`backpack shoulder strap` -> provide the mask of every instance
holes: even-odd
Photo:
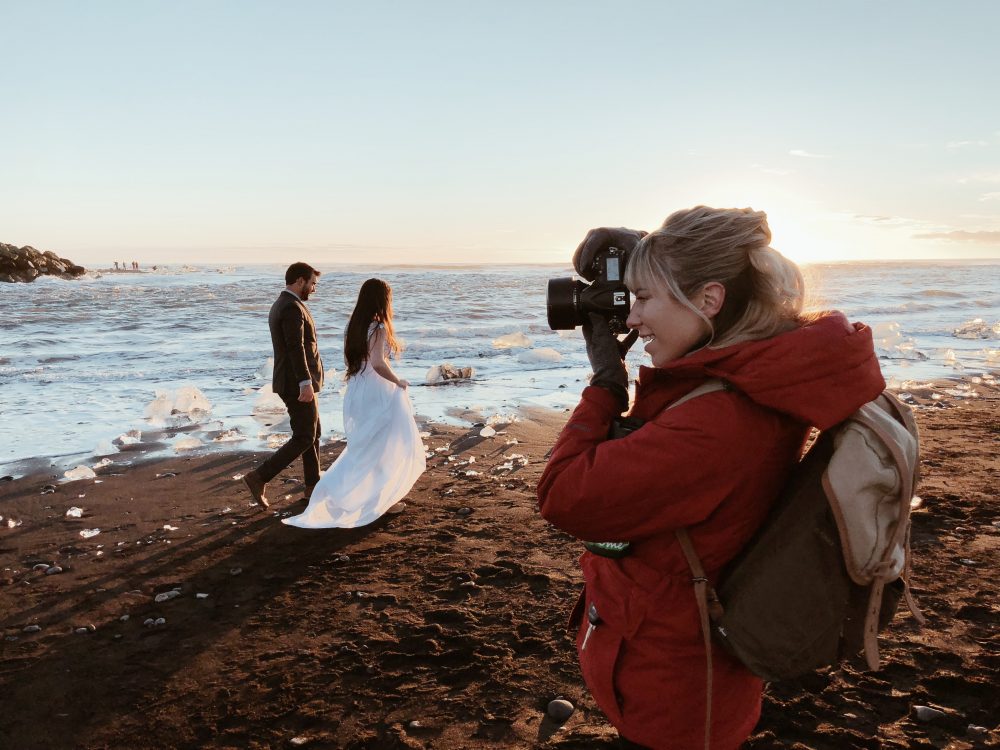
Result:
[[[704,735],[704,750],[709,750],[711,726],[713,682],[712,649],[710,620],[722,616],[722,607],[714,589],[710,584],[699,559],[686,528],[676,529],[675,534],[692,574],[692,578],[699,612],[706,655],[706,711]],[[728,383],[720,379],[714,378],[706,381],[667,406],[664,410],[669,410],[700,396],[716,391],[729,389]]]
[[[717,378],[712,378],[704,382],[687,393],[666,406],[664,410],[673,409],[689,401],[706,394],[722,390],[729,390],[732,388],[724,381]]]

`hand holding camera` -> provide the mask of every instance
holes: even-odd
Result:
[[[612,332],[607,319],[596,313],[588,313],[588,319],[583,323],[582,330],[586,344],[587,354],[593,370],[590,384],[606,388],[618,398],[622,412],[628,406],[628,376],[624,361],[625,356],[638,337],[638,331],[632,331],[621,341]]]
[[[590,230],[575,251],[573,258],[573,265],[579,275],[589,281],[594,281],[600,268],[594,264],[601,253],[613,247],[620,250],[624,258],[622,263],[623,271],[629,256],[640,240],[648,234],[646,231],[623,228],[611,228],[603,227]]]

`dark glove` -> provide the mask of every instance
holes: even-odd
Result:
[[[610,247],[616,247],[624,252],[626,260],[641,239],[646,236],[647,232],[640,230],[635,230],[624,228],[597,228],[589,231],[574,253],[573,260],[574,269],[580,276],[589,281],[593,281],[596,277],[593,262],[598,253]]]
[[[623,359],[638,337],[638,331],[633,330],[621,341],[611,332],[607,319],[594,313],[588,313],[588,319],[582,326],[588,357],[594,373],[591,379],[591,384],[608,389],[618,398],[621,406],[620,411],[624,411],[628,404],[628,376]]]

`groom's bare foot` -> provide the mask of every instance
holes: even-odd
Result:
[[[250,492],[254,500],[265,509],[269,508],[269,503],[265,495],[266,483],[262,481],[255,470],[251,470],[244,475],[243,480]]]

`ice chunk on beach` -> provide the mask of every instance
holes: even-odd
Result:
[[[185,436],[176,441],[173,446],[175,452],[180,452],[197,449],[203,445],[202,441],[200,439],[190,436]]]
[[[517,358],[519,362],[527,364],[544,363],[559,363],[562,359],[562,355],[554,349],[550,348],[541,348],[537,349],[530,349],[519,354]]]
[[[238,427],[236,427],[222,432],[213,438],[213,442],[236,442],[246,440],[246,436],[242,433]]]
[[[194,386],[183,386],[177,390],[176,396],[174,402],[174,411],[180,413],[187,414],[193,418],[200,415],[206,415],[210,413],[212,408],[210,403],[201,390]]]
[[[211,412],[211,404],[201,391],[196,386],[183,386],[173,393],[168,391],[156,390],[155,399],[146,406],[145,415],[148,420],[157,424],[165,424],[172,419],[185,418],[193,422],[199,422]]]
[[[109,458],[104,458],[100,460],[100,461],[93,465],[93,469],[95,470],[103,468],[112,465],[113,462]]]
[[[83,539],[91,538],[101,533],[99,528],[95,528],[93,529],[84,529],[79,532],[79,534]]]
[[[958,328],[954,329],[952,335],[957,338],[968,339],[996,339],[1000,338],[1000,322],[990,325],[981,318],[977,318],[961,324]]]
[[[274,393],[271,385],[268,384],[261,387],[257,392],[258,395],[251,412],[255,415],[283,414],[286,408],[284,403],[278,395]]]
[[[91,479],[97,476],[95,472],[89,467],[82,465],[78,465],[78,466],[63,473],[65,478],[71,481],[75,481],[85,479]]]
[[[492,344],[495,349],[526,348],[533,346],[533,341],[520,331],[516,331],[509,334],[503,335],[493,340]]]
[[[73,506],[66,511],[65,516],[72,518],[82,518],[83,509],[75,506]]]
[[[134,429],[120,435],[113,440],[113,443],[118,446],[128,446],[137,444],[141,442],[141,431],[137,429]]]
[[[269,449],[273,450],[280,447],[291,438],[291,433],[271,433],[266,435],[266,444]]]
[[[917,360],[927,360],[927,355],[916,349],[914,341],[903,336],[900,329],[900,324],[895,322],[883,322],[872,326],[873,343],[878,354],[882,356],[898,359]]]
[[[438,384],[450,381],[463,380],[471,378],[475,372],[472,367],[456,367],[450,363],[443,363],[443,364],[430,367],[425,376],[425,382],[429,385]]]
[[[273,378],[273,366],[274,362],[273,357],[268,357],[263,365],[256,371],[256,377],[260,378],[269,383]]]

